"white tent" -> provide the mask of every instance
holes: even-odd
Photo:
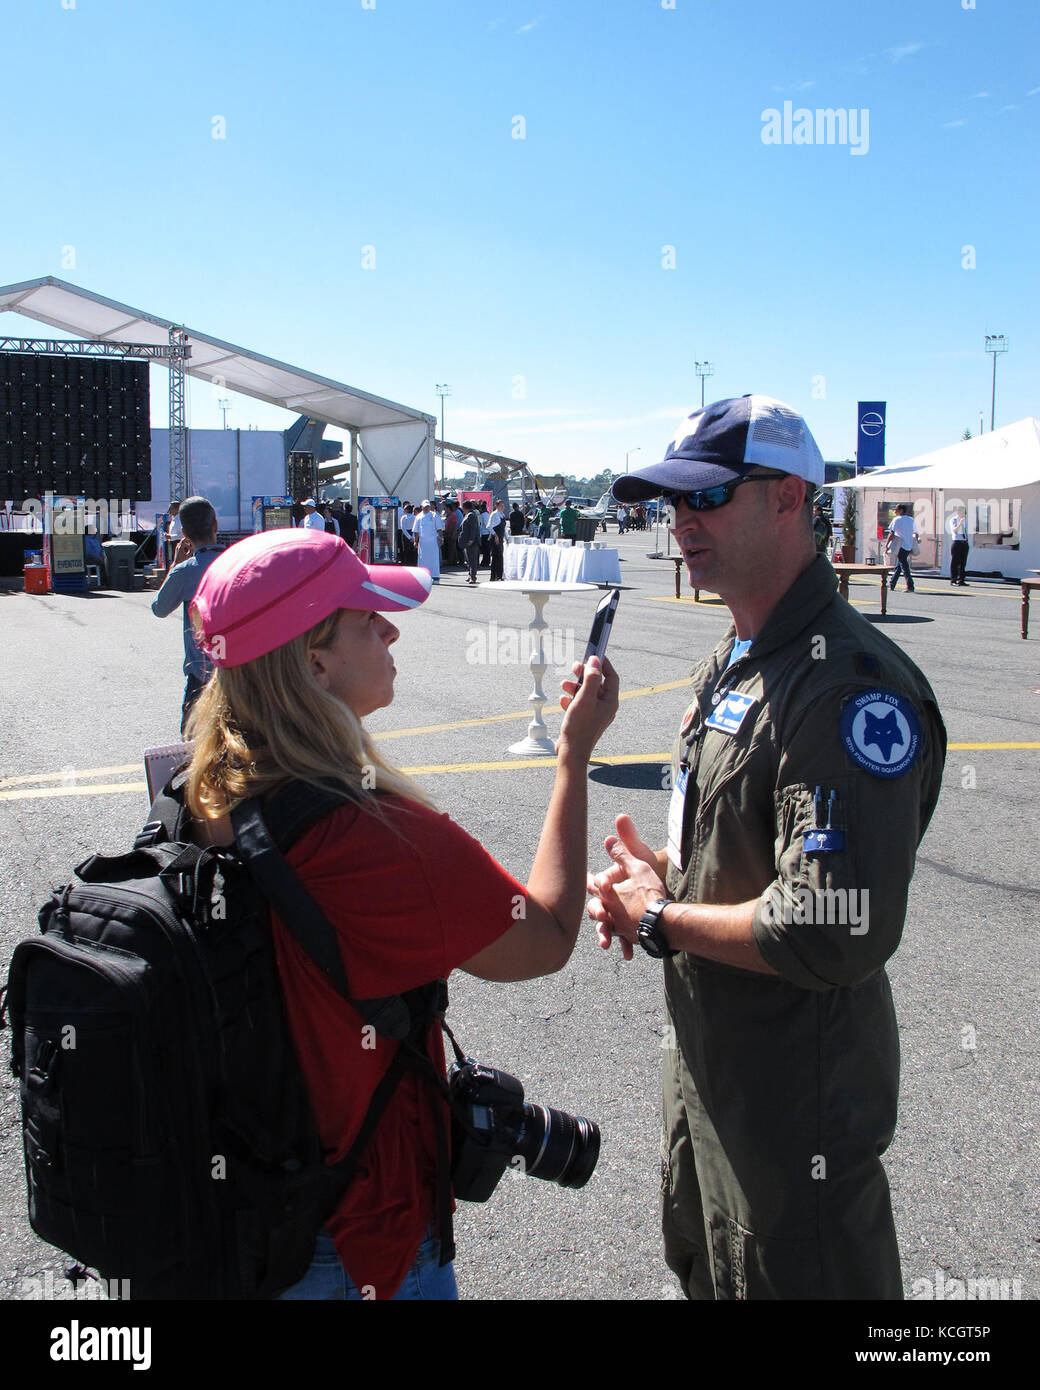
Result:
[[[349,431],[358,444],[361,493],[424,496],[433,482],[435,417],[237,346],[193,329],[184,329],[191,350],[186,373],[240,393]],[[85,339],[164,345],[174,322],[109,299],[53,277],[44,278],[0,287],[0,312],[12,311]],[[306,306],[312,313],[321,313],[320,298]]]
[[[951,541],[949,522],[954,515],[965,515],[971,549],[968,559],[969,572],[1021,578],[1040,567],[1040,419],[1029,417],[1000,429],[831,486],[848,489],[850,501],[858,495],[857,559],[884,561],[884,534],[896,503],[912,506],[922,551],[915,564],[948,572]]]

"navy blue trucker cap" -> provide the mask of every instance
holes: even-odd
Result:
[[[714,402],[683,419],[669,444],[663,461],[615,479],[611,494],[620,502],[644,502],[666,491],[693,491],[732,481],[759,467],[799,476],[811,484],[822,485],[825,474],[823,457],[803,418],[794,409],[773,398],[756,393]]]

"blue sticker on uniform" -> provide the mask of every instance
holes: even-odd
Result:
[[[723,698],[705,722],[705,727],[732,735],[738,732],[747,713],[757,702],[757,698],[747,694],[731,693]]]
[[[845,834],[844,830],[826,829],[815,829],[804,834],[804,853],[822,853],[839,852],[845,850]]]
[[[840,732],[842,741],[848,755],[858,764],[873,775],[890,778],[901,776],[914,764],[921,747],[921,727],[915,710],[908,700],[889,691],[875,689],[861,694],[850,700],[842,713]]]

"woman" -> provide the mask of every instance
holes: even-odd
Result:
[[[344,804],[305,833],[286,854],[290,864],[335,929],[353,996],[375,998],[409,991],[459,967],[480,978],[507,982],[560,970],[573,950],[585,902],[587,761],[617,709],[617,676],[608,664],[589,663],[583,686],[565,681],[556,781],[526,888],[500,867],[472,837],[434,809],[424,792],[380,756],[361,723],[365,716],[392,703],[396,670],[389,649],[400,633],[381,613],[416,607],[429,596],[431,580],[426,570],[364,565],[340,539],[324,533],[282,530],[252,536],[229,548],[208,568],[191,607],[198,640],[217,668],[193,711],[188,733],[196,742],[185,791],[201,844],[232,844],[229,811],[239,802],[299,779],[343,791]],[[317,1241],[311,1270],[282,1298],[457,1298],[451,1264],[442,1267],[436,1222],[438,1095],[426,1080],[406,1070],[362,1157],[352,1182]],[[381,1036],[365,1040],[361,1021],[272,913],[272,928],[290,1028],[329,1161],[348,1152],[374,1091],[399,1046]],[[432,1029],[426,1049],[442,1076],[445,1067],[438,1029]],[[460,884],[475,911],[460,909]]]

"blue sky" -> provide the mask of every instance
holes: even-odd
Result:
[[[1040,412],[1037,255],[1040,176],[1040,6],[987,0],[878,0],[874,3],[659,0],[374,0],[312,0],[294,7],[277,0],[36,0],[7,12],[0,142],[0,284],[50,275],[383,396],[438,414],[435,382],[447,382],[446,437],[527,460],[539,472],[590,473],[656,461],[678,418],[701,399],[694,360],[713,363],[707,399],[762,390],[804,411],[828,459],[854,451],[856,399],[887,399],[889,462],[948,444],[989,417],[990,369],[983,336],[1003,332],[1011,344],[998,366],[997,425]],[[849,144],[765,144],[763,113],[785,104],[869,114],[862,155]],[[229,425],[281,427],[289,418],[264,404],[235,397]],[[191,384],[191,425],[220,426],[213,388]],[[29,320],[3,315],[0,334],[31,333]],[[155,391],[153,423],[165,423],[163,391]]]

